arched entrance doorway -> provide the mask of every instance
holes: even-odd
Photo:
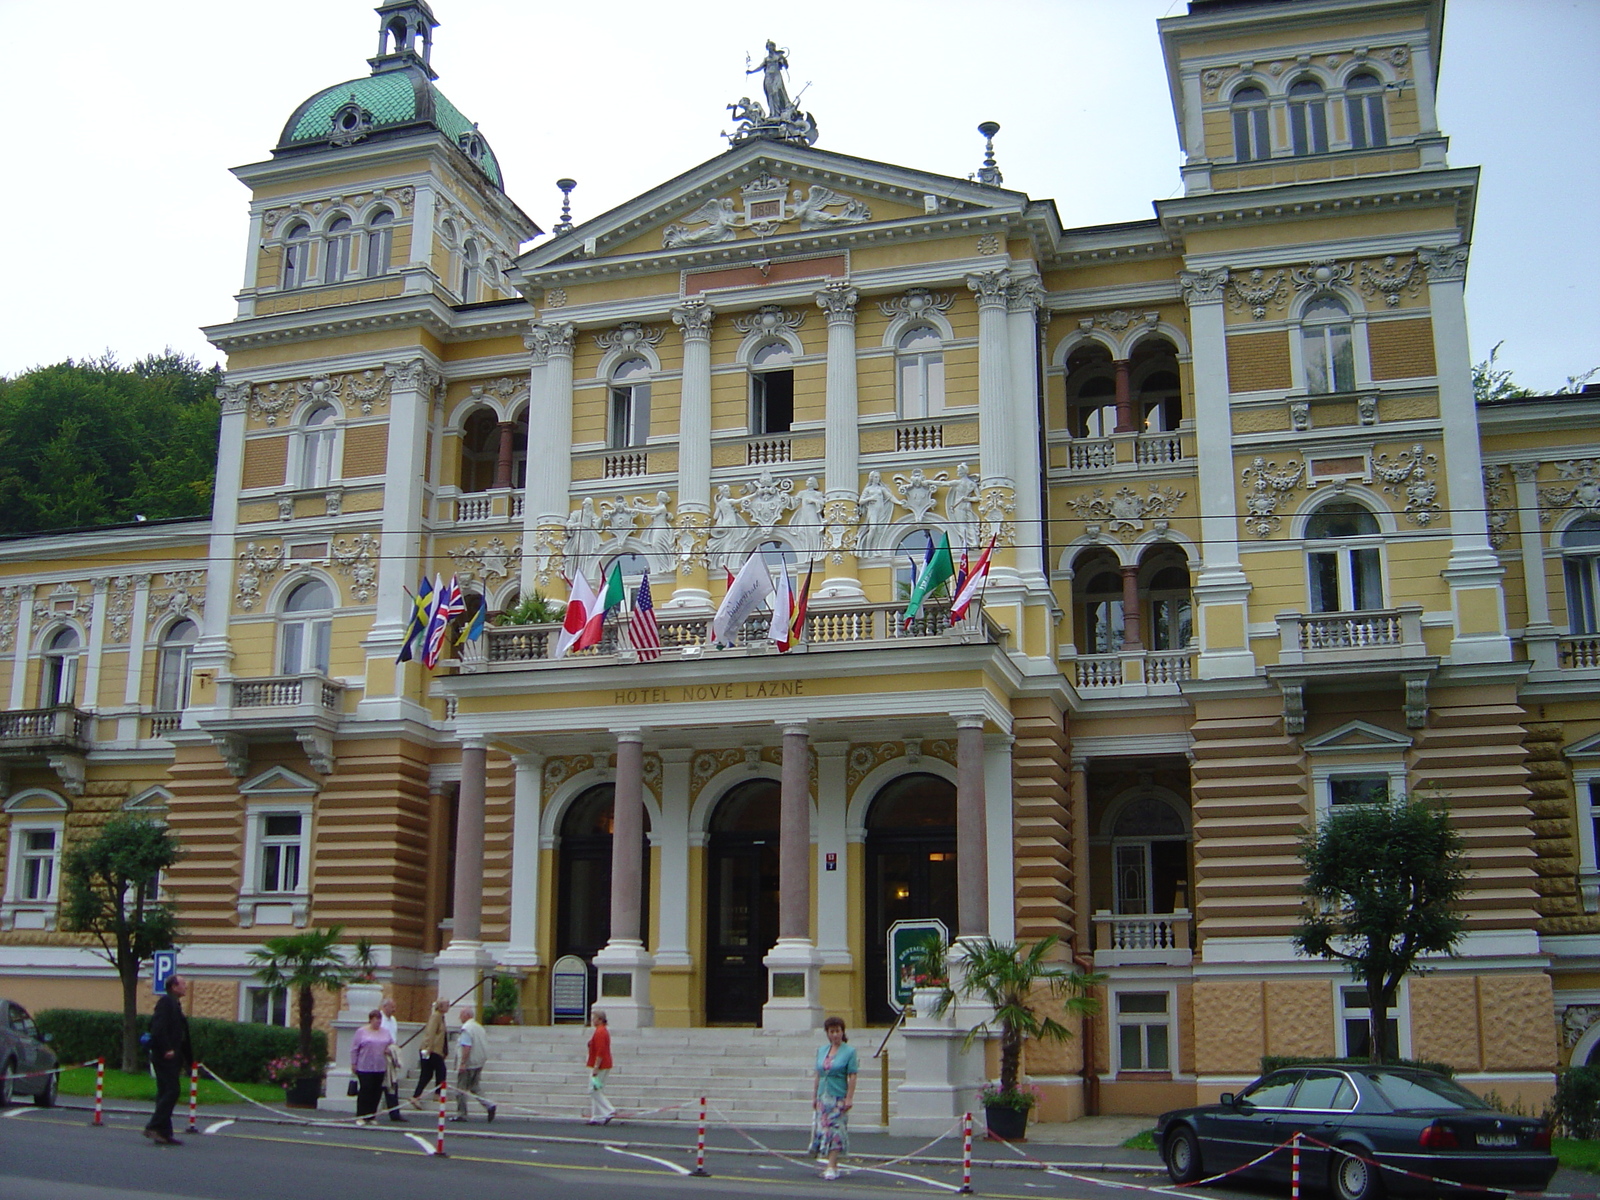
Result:
[[[937,917],[955,935],[957,924],[956,790],[951,782],[926,772],[901,776],[885,785],[872,800],[866,819],[866,1001],[869,1021],[890,1023],[896,1018],[887,998],[887,929],[895,920]]]
[[[1112,835],[1115,913],[1122,915],[1173,913],[1177,907],[1187,907],[1188,875],[1188,831],[1182,816],[1168,800],[1152,794],[1129,799],[1115,814]]]
[[[610,937],[610,889],[612,873],[612,837],[615,785],[603,782],[585,790],[570,803],[559,824],[556,956],[574,955],[589,963]],[[648,935],[650,891],[648,841],[642,862],[641,929]],[[591,966],[590,995],[594,996],[594,980]],[[645,827],[648,834],[649,814],[645,811]]]
[[[780,784],[770,779],[752,779],[734,786],[718,803],[710,822],[707,850],[707,932],[706,1021],[731,1024],[758,1024],[766,997],[765,971],[761,961],[777,940],[779,901]]]

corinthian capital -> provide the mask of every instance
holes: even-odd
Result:
[[[709,339],[715,312],[709,304],[702,299],[691,299],[680,307],[672,309],[670,313],[672,319],[681,329],[685,341]]]
[[[572,357],[576,328],[571,322],[534,322],[524,340],[524,345],[530,352],[534,365],[541,365],[547,362],[551,354]]]
[[[1045,297],[1045,289],[1037,277],[1030,276],[1012,282],[1007,291],[1008,311],[1015,313],[1034,313],[1043,305]]]
[[[1178,278],[1184,302],[1190,306],[1203,303],[1221,303],[1230,276],[1227,267],[1201,269],[1196,271],[1178,271]]]
[[[394,391],[409,390],[418,392],[430,399],[444,381],[440,372],[424,359],[417,358],[399,363],[385,363],[384,368],[385,374],[391,381],[391,386]]]
[[[247,382],[232,382],[226,380],[215,389],[215,395],[221,405],[221,411],[225,413],[243,411],[248,402],[251,392],[251,385]]]
[[[965,280],[967,287],[975,294],[980,308],[993,306],[1004,307],[1007,302],[1007,291],[1010,280],[1009,272],[1003,268],[996,270],[968,275]]]
[[[1419,247],[1416,253],[1426,272],[1430,283],[1464,280],[1469,256],[1469,247],[1464,244],[1445,247]]]
[[[825,311],[828,323],[853,323],[859,295],[857,288],[841,281],[836,281],[828,284],[822,289],[815,293],[815,303]]]

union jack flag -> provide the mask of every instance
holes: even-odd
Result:
[[[653,660],[660,657],[661,649],[658,627],[653,605],[648,573],[647,571],[635,593],[630,631],[630,638],[640,660]]]

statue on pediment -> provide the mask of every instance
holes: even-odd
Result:
[[[747,75],[761,74],[766,107],[746,96],[728,107],[738,124],[733,134],[724,134],[736,145],[755,138],[814,145],[818,137],[817,125],[811,114],[798,109],[798,97],[791,98],[784,75],[789,65],[787,50],[768,39],[764,58],[754,67],[747,65]]]

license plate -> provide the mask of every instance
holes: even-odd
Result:
[[[1476,1138],[1478,1146],[1489,1147],[1514,1147],[1519,1143],[1516,1134],[1481,1134]]]

